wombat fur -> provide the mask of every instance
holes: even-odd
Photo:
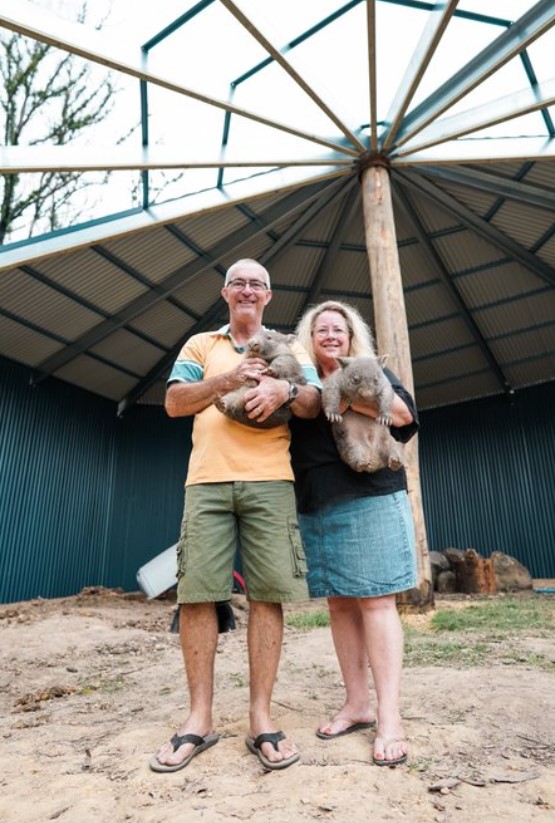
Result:
[[[295,339],[294,335],[285,335],[274,331],[263,329],[259,333],[249,340],[243,358],[258,357],[266,361],[267,365],[264,373],[279,379],[288,379],[300,385],[307,383],[302,367],[289,346]],[[263,423],[248,417],[244,409],[244,398],[246,391],[258,384],[253,380],[248,380],[243,386],[220,397],[215,404],[220,411],[232,419],[245,425],[257,428],[270,428],[287,423],[291,416],[289,408],[279,407]]]
[[[386,467],[397,470],[403,465],[401,446],[391,435],[388,427],[393,423],[391,411],[394,397],[394,391],[382,368],[384,359],[372,357],[337,357],[339,368],[324,381],[322,396],[323,409],[332,426],[333,435],[342,460],[354,470],[360,472],[373,472]],[[339,411],[341,400],[349,403],[377,401],[378,415],[376,420],[348,409],[342,416]]]

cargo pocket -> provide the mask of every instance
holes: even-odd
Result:
[[[306,576],[307,572],[307,566],[306,559],[302,542],[298,523],[295,521],[289,521],[288,526],[291,548],[292,566],[293,576],[297,578]]]
[[[178,580],[184,576],[186,571],[187,549],[186,551],[187,535],[187,523],[185,517],[182,522],[180,536],[178,541],[176,554],[177,570],[176,575]]]

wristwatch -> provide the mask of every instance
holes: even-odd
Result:
[[[292,381],[288,381],[289,385],[289,394],[288,398],[284,404],[284,408],[288,408],[294,400],[298,397],[299,393],[299,386]]]

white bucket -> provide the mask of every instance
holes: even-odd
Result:
[[[159,554],[139,569],[137,573],[137,581],[141,590],[150,598],[156,597],[169,589],[177,583],[177,565],[176,552],[177,544],[175,544]]]

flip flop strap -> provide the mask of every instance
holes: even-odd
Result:
[[[277,753],[279,750],[278,746],[278,742],[285,739],[285,734],[281,731],[273,733],[263,733],[257,736],[254,742],[254,747],[260,750],[263,743],[267,742],[271,743]]]
[[[172,745],[174,753],[180,747],[185,744],[190,743],[195,745],[195,747],[201,745],[205,742],[204,738],[194,734],[187,734],[180,736],[176,734],[171,738],[170,742]]]

